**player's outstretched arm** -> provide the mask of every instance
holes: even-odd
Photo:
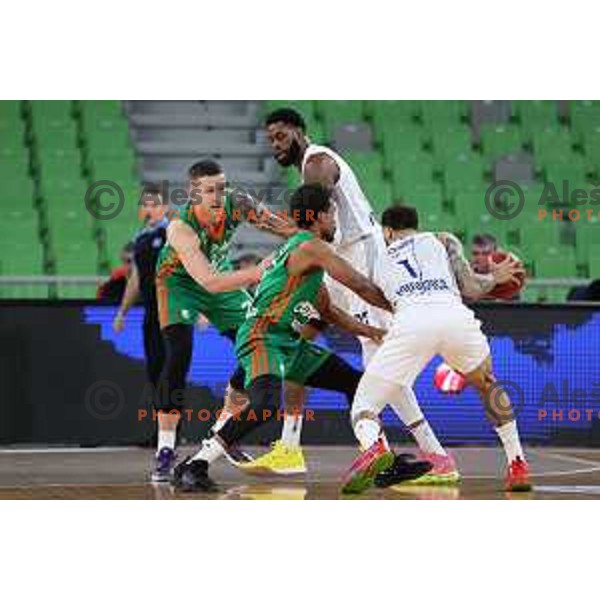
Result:
[[[240,214],[241,218],[260,229],[264,230],[284,238],[288,238],[297,233],[298,229],[294,222],[285,214],[279,214],[274,212],[270,209],[261,201],[245,190],[239,189],[235,189],[231,191],[235,208]]]
[[[500,263],[493,265],[489,274],[478,274],[473,271],[470,264],[464,255],[462,243],[450,232],[437,233],[437,238],[443,243],[446,248],[452,269],[455,275],[462,294],[467,298],[473,300],[481,299],[490,293],[496,285],[516,279],[517,274],[523,273],[523,269],[521,264],[509,257]]]
[[[307,257],[310,266],[322,268],[334,279],[353,291],[367,302],[375,306],[391,312],[391,306],[379,287],[352,267],[350,263],[335,253],[329,245],[321,240],[314,239],[303,243],[300,247]]]
[[[385,330],[371,326],[361,322],[332,303],[328,292],[326,286],[321,286],[317,300],[319,312],[323,320],[344,330],[355,336],[359,336],[368,338],[378,343],[382,341],[387,332]]]
[[[125,323],[125,317],[129,310],[137,301],[139,297],[139,276],[135,262],[132,261],[130,273],[119,309],[113,321],[113,330],[118,333],[123,330]]]
[[[214,293],[231,291],[243,288],[258,282],[262,274],[262,266],[251,267],[229,273],[218,274],[214,273],[206,257],[198,245],[198,237],[191,227],[177,220],[170,223],[167,229],[167,241],[177,252],[188,273],[195,281],[209,292]]]

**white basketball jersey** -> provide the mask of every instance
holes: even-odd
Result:
[[[324,146],[310,144],[307,148],[303,157],[302,166],[302,174],[304,178],[304,171],[307,160],[315,154],[325,154],[334,159],[339,168],[340,174],[339,179],[333,191],[332,197],[335,202],[337,210],[336,220],[337,224],[336,244],[343,245],[351,244],[359,238],[377,231],[378,226],[375,220],[372,209],[359,184],[357,179],[349,165],[345,162],[343,158],[332,150]]]
[[[437,303],[453,304],[462,303],[461,296],[449,260],[446,249],[433,233],[425,232],[415,234],[392,243],[387,250],[387,255],[379,260],[376,269],[375,281],[381,288],[392,305],[396,309],[407,305]]]

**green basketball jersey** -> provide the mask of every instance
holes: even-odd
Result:
[[[231,239],[240,223],[240,219],[234,219],[232,213],[232,204],[230,198],[226,196],[224,203],[225,218],[222,231],[216,232],[220,234],[217,238],[213,237],[209,229],[198,222],[193,211],[193,206],[191,202],[182,207],[177,217],[192,228],[198,236],[199,248],[206,257],[216,272],[225,272],[233,270],[233,266],[229,260],[228,255]],[[163,247],[159,255],[157,265],[157,271],[159,275],[177,276],[192,279],[183,265],[175,249],[167,242]]]
[[[248,320],[244,325],[244,329],[251,329],[256,321],[260,321],[262,333],[290,335],[294,338],[298,336],[301,329],[308,322],[311,317],[318,316],[316,305],[318,293],[323,280],[324,273],[322,269],[317,269],[311,272],[295,276],[290,275],[287,268],[287,262],[290,254],[303,243],[314,238],[313,233],[302,231],[297,233],[281,246],[273,258],[273,262],[263,275],[248,313]]]
[[[189,275],[175,249],[167,242],[159,254],[157,265],[157,285],[159,312],[161,327],[177,323],[194,323],[201,312],[221,331],[236,330],[244,320],[251,298],[246,290],[217,293],[209,292]],[[231,239],[240,221],[233,218],[231,201],[226,197],[224,204],[225,218],[219,228],[211,232],[207,227],[198,222],[193,212],[193,205],[189,203],[182,207],[179,218],[193,229],[197,236],[199,248],[209,261],[214,271],[222,273],[234,270],[228,255]]]

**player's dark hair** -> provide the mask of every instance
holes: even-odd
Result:
[[[305,184],[296,189],[292,195],[290,201],[290,205],[291,215],[300,229],[309,229],[315,221],[320,213],[327,212],[331,207],[330,191],[324,187],[318,184]]]
[[[478,246],[491,246],[496,249],[497,245],[497,239],[491,234],[484,233],[482,234],[477,234],[473,236],[472,240],[472,244]]]
[[[304,132],[306,132],[306,124],[304,119],[300,113],[291,108],[281,108],[273,111],[266,116],[265,121],[265,126],[267,127],[272,124],[279,122],[299,128]]]
[[[217,162],[211,159],[205,159],[195,163],[189,168],[188,173],[190,179],[194,179],[206,176],[211,176],[218,175],[224,172],[223,167]]]
[[[143,187],[142,194],[145,195],[160,195],[162,192],[160,186],[154,183],[146,183]]]
[[[382,215],[382,224],[384,227],[388,227],[396,231],[407,229],[418,229],[419,223],[418,214],[416,208],[412,206],[401,204],[395,204],[386,209]]]

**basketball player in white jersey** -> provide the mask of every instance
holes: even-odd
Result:
[[[392,404],[418,444],[422,453],[440,474],[457,472],[453,462],[441,445],[422,414],[412,391],[413,382],[434,356],[441,355],[452,368],[464,374],[469,384],[476,388],[481,396],[487,416],[493,424],[506,453],[508,464],[506,487],[508,491],[526,491],[531,489],[528,466],[524,457],[510,400],[505,391],[497,382],[492,371],[489,345],[473,312],[462,303],[462,295],[475,299],[489,293],[497,284],[509,281],[522,271],[522,265],[510,258],[494,266],[488,275],[475,275],[464,257],[461,243],[451,234],[436,234],[418,231],[418,214],[412,206],[396,205],[387,209],[382,216],[383,231],[387,245],[387,254],[375,265],[375,282],[383,291],[393,308],[394,314],[388,334],[368,365],[359,385],[352,408],[352,422],[355,434],[364,451],[350,468],[345,485],[349,491],[361,492],[375,482],[393,482],[393,468],[377,476],[377,462],[385,452],[380,440],[381,429],[379,414],[386,404]]]
[[[296,110],[283,108],[270,113],[265,120],[266,134],[276,160],[281,166],[295,168],[300,172],[303,183],[317,183],[330,190],[336,206],[336,218],[337,232],[334,242],[336,253],[346,259],[362,274],[373,279],[372,269],[379,256],[385,254],[385,245],[380,226],[375,219],[370,205],[354,173],[344,159],[328,147],[312,144],[307,134],[304,119]],[[275,443],[273,451],[264,455],[245,467],[247,472],[269,470],[278,474],[295,474],[305,472],[305,464],[300,445],[302,421],[300,406],[304,398],[302,390],[287,388],[286,393],[286,405],[290,414],[284,417],[281,441]],[[347,288],[326,276],[326,283],[331,303],[360,321],[385,330],[390,317],[388,313],[368,304]],[[367,363],[378,347],[375,342],[367,338],[359,338],[362,349],[363,365]],[[291,411],[288,400],[290,395],[294,398]]]

